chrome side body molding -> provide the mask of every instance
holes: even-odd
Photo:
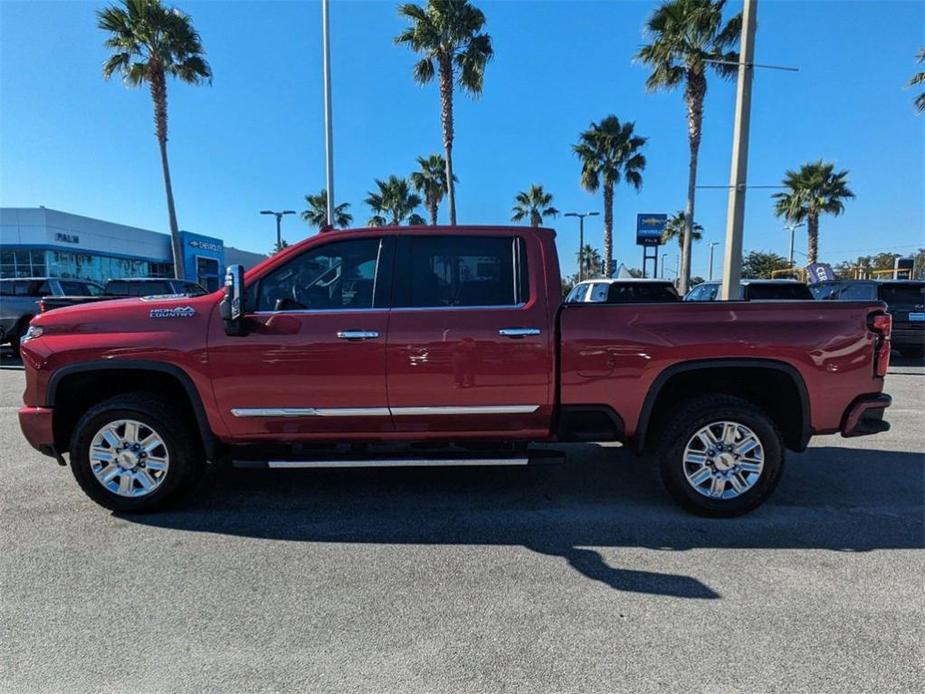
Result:
[[[451,416],[481,414],[529,414],[539,409],[539,405],[489,405],[483,406],[408,407],[334,408],[234,408],[230,410],[234,417],[349,417],[372,416],[418,416],[447,415]]]

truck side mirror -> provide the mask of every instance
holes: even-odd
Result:
[[[224,295],[220,303],[220,314],[224,323],[225,333],[230,336],[243,336],[247,334],[245,315],[247,308],[245,304],[244,279],[244,269],[242,265],[233,265],[226,268]]]

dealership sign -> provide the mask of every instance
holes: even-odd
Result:
[[[823,281],[835,279],[835,274],[831,266],[826,263],[814,263],[806,267],[807,284],[813,284],[818,283]]]
[[[646,214],[637,214],[637,218],[636,241],[637,245],[660,245],[663,232],[667,223],[667,214],[657,214],[650,213]]]

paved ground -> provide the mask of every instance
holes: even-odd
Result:
[[[668,502],[647,462],[618,449],[573,445],[567,465],[532,469],[229,472],[196,502],[172,513],[135,517],[112,516],[81,495],[69,472],[31,450],[19,434],[15,413],[23,383],[22,370],[5,358],[0,383],[0,691],[322,691],[431,692],[658,691],[922,691],[925,686],[925,565],[923,522],[925,483],[925,365],[898,361],[887,381],[896,403],[890,411],[891,433],[866,439],[819,438],[805,455],[794,455],[773,501],[749,516],[731,521],[709,521],[685,515]]]

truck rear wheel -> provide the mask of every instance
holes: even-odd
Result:
[[[73,432],[70,453],[71,470],[83,491],[100,505],[115,511],[146,511],[162,507],[183,491],[193,487],[205,466],[194,429],[164,400],[152,395],[136,393],[116,396],[93,406],[80,418]]]
[[[656,452],[664,485],[673,498],[683,507],[694,514],[712,517],[733,517],[749,512],[764,502],[776,488],[783,470],[784,460],[784,447],[781,435],[772,419],[759,407],[741,398],[722,395],[710,395],[685,400],[672,412],[665,429],[660,435]]]

